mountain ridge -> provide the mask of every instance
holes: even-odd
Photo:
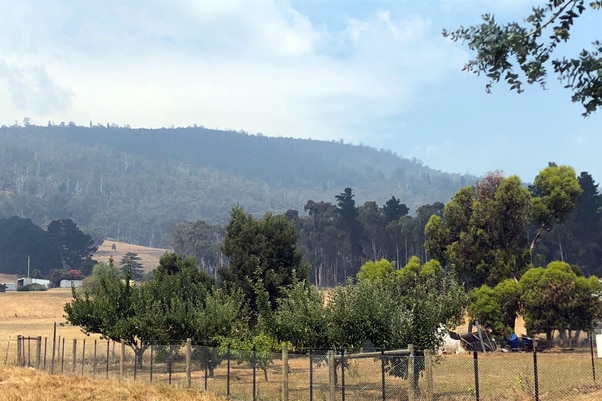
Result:
[[[211,130],[203,127],[148,129],[97,125],[84,128],[71,123],[45,126],[0,126],[0,217],[17,216],[27,218],[42,226],[55,219],[72,217],[83,230],[100,240],[109,236],[118,240],[151,247],[169,247],[170,229],[176,224],[198,220],[226,224],[232,206],[238,204],[252,214],[281,213],[293,208],[303,214],[303,207],[309,200],[330,202],[346,187],[352,187],[358,204],[372,199],[381,204],[394,195],[414,211],[421,205],[446,201],[461,187],[473,183],[477,177],[443,172],[425,167],[418,161],[405,159],[390,151],[332,141],[263,136],[244,132]]]

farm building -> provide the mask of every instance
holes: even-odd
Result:
[[[60,283],[59,287],[62,288],[70,288],[74,287],[76,288],[80,286],[82,284],[82,280],[61,280]]]
[[[17,281],[17,288],[23,287],[27,285],[36,284],[49,288],[50,286],[50,280],[32,278],[26,277],[22,277],[24,278],[19,278]]]

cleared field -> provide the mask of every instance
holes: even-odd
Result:
[[[71,289],[51,289],[47,291],[33,292],[21,292],[11,291],[0,294],[0,344],[6,344],[7,340],[15,340],[18,335],[48,337],[52,339],[54,323],[57,322],[57,337],[81,339],[86,337],[78,327],[74,327],[65,324],[63,306],[72,300]]]
[[[110,257],[113,257],[114,263],[118,266],[123,256],[124,256],[129,252],[136,253],[140,259],[140,262],[147,273],[153,270],[158,266],[160,257],[169,250],[158,248],[152,248],[115,241],[109,239],[104,241],[98,249],[96,253],[91,257],[99,262],[108,263]],[[113,245],[115,245],[115,249],[113,249]]]

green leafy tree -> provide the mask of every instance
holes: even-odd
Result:
[[[274,310],[277,304],[277,300],[283,296],[284,289],[297,281],[303,281],[308,279],[309,266],[303,262],[301,255],[296,248],[297,235],[292,224],[283,216],[275,216],[269,213],[261,219],[257,219],[249,214],[245,214],[242,208],[236,206],[232,211],[230,222],[226,228],[226,234],[222,250],[229,260],[229,265],[219,270],[221,285],[228,291],[241,290],[250,312],[252,326],[256,323],[259,311],[259,307],[257,299],[259,286],[268,293],[268,308]]]
[[[218,290],[213,290],[213,280],[198,268],[193,259],[185,259],[173,253],[167,253],[162,256],[152,279],[137,286],[132,286],[129,272],[122,281],[120,273],[112,264],[96,266],[94,270],[95,281],[86,282],[83,293],[73,290],[73,301],[65,305],[65,316],[68,322],[76,326],[80,326],[85,333],[99,333],[102,337],[117,341],[123,341],[135,351],[137,363],[141,364],[143,354],[150,344],[172,344],[165,352],[165,357],[169,359],[172,352],[189,337],[197,343],[209,342],[218,335],[225,335],[235,330],[240,321],[245,322],[240,314],[243,297],[239,294],[226,294]]]
[[[556,223],[561,223],[567,218],[574,208],[576,203],[577,198],[581,195],[582,191],[573,168],[569,166],[559,166],[554,163],[550,163],[549,166],[542,170],[535,179],[531,189],[533,194],[532,207],[532,217],[533,221],[536,225],[536,231],[531,242],[530,250],[533,259],[535,247],[541,236]]]
[[[481,24],[467,27],[462,27],[454,31],[443,30],[444,36],[467,45],[469,49],[475,53],[475,57],[467,62],[463,69],[467,71],[485,75],[490,79],[485,88],[489,93],[493,85],[501,80],[506,81],[512,90],[522,93],[524,81],[530,84],[538,83],[545,88],[550,66],[566,87],[572,90],[572,101],[581,103],[584,109],[583,116],[588,116],[602,106],[602,78],[600,74],[602,59],[602,42],[595,40],[591,43],[590,49],[583,49],[579,54],[572,57],[554,58],[559,49],[559,44],[571,40],[571,30],[584,13],[598,11],[602,6],[602,1],[566,0],[541,0],[543,4],[535,7],[522,23],[517,22],[499,23],[493,14],[483,14]]]
[[[531,196],[517,176],[505,178],[498,172],[487,175],[473,187],[464,187],[445,205],[443,217],[432,215],[425,229],[427,239],[425,245],[431,258],[439,260],[442,264],[451,268],[468,289],[477,288],[484,284],[494,286],[504,279],[513,277],[518,278],[529,264],[527,234],[529,224]]]
[[[298,349],[314,348],[325,349],[331,346],[328,336],[328,323],[325,308],[325,297],[316,286],[307,283],[299,282],[285,289],[285,297],[279,298],[277,308],[271,318],[263,321],[265,331],[280,341],[288,343]]]
[[[154,332],[159,329],[156,325],[139,325],[137,316],[144,304],[139,287],[131,286],[129,276],[123,282],[118,272],[114,269],[103,269],[98,272],[99,276],[97,285],[81,294],[73,289],[73,300],[64,306],[66,321],[75,326],[79,326],[85,334],[99,334],[104,338],[116,341],[124,340],[125,344],[133,349],[137,360],[141,364],[143,352],[148,348],[150,340],[154,339]],[[147,320],[152,323],[152,318]]]
[[[554,330],[558,330],[562,333],[568,330],[570,337],[570,331],[579,329],[590,331],[593,327],[596,320],[602,317],[602,304],[600,297],[602,290],[602,285],[599,279],[593,276],[589,278],[577,275],[574,270],[568,263],[555,261],[548,264],[546,268],[531,268],[522,276],[519,282],[522,306],[521,313],[524,317],[527,330],[529,334],[546,333],[547,339],[551,339]]]
[[[484,327],[491,330],[494,336],[502,338],[507,338],[511,332],[510,327],[506,326],[503,311],[501,305],[499,294],[492,288],[485,284],[478,288],[474,288],[468,293],[469,303],[467,310],[469,317],[472,321],[478,321]]]

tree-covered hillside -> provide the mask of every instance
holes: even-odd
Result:
[[[432,170],[415,161],[404,159],[388,151],[341,143],[287,138],[271,138],[239,132],[211,130],[201,127],[158,129],[131,129],[127,127],[92,125],[85,127],[68,124],[42,126],[16,125],[0,127],[0,218],[17,216],[30,219],[41,227],[56,219],[73,219],[81,229],[97,238],[108,237],[148,246],[166,246],[173,226],[180,223],[201,220],[224,225],[233,204],[239,204],[252,214],[261,215],[268,211],[279,213],[289,209],[302,210],[308,200],[330,200],[333,194],[346,187],[353,187],[357,202],[373,200],[382,203],[393,195],[409,206],[411,215],[421,205],[449,199],[459,187],[472,183],[474,178]]]

